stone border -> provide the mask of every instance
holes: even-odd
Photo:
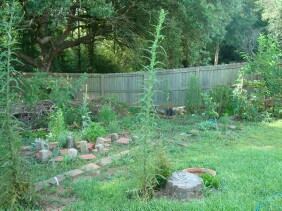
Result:
[[[112,160],[117,160],[121,158],[124,155],[128,154],[130,151],[131,150],[126,150],[121,152],[96,161],[97,162],[87,164],[79,168],[71,170],[55,176],[51,178],[44,181],[41,181],[35,184],[35,187],[36,191],[39,191],[47,187],[54,186],[59,186],[60,183],[67,178],[69,178],[73,179],[87,172],[93,172],[97,171],[102,165],[102,167],[110,164],[114,161]]]

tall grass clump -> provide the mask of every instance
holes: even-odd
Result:
[[[155,190],[158,189],[160,184],[164,184],[165,179],[170,176],[170,169],[169,162],[166,156],[165,148],[159,143],[154,143],[153,139],[155,135],[157,114],[155,110],[154,97],[155,92],[154,87],[158,81],[156,77],[157,66],[161,63],[157,59],[158,54],[157,52],[160,47],[159,44],[164,38],[161,34],[162,26],[164,22],[166,14],[163,9],[161,10],[157,26],[155,26],[155,33],[152,34],[154,39],[151,43],[151,47],[145,51],[151,56],[147,57],[149,65],[144,67],[147,72],[144,87],[144,94],[140,103],[141,105],[141,110],[138,115],[138,122],[136,126],[136,134],[138,138],[138,147],[137,145],[135,164],[133,174],[134,182],[134,193],[141,199],[147,200],[153,197]]]
[[[187,112],[192,113],[197,113],[201,108],[202,98],[201,93],[202,95],[201,85],[200,81],[198,77],[193,75],[188,82],[188,86],[186,104],[186,108]]]
[[[0,210],[16,210],[26,208],[31,205],[33,199],[32,194],[32,187],[30,181],[27,168],[27,163],[21,159],[19,150],[20,146],[21,138],[19,134],[20,129],[18,121],[15,118],[13,114],[13,104],[17,98],[16,90],[19,89],[18,82],[18,77],[20,73],[14,69],[13,64],[18,62],[14,56],[16,43],[15,38],[17,35],[16,25],[20,20],[19,8],[15,1],[6,2],[2,6],[3,8],[0,12],[0,16],[2,19],[0,26],[0,52],[1,50],[0,59],[0,121],[1,125],[0,134],[0,190]]]

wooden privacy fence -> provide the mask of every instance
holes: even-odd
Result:
[[[243,65],[242,63],[236,63],[236,64],[209,66],[194,67],[159,71],[156,74],[159,82],[155,87],[156,92],[155,97],[155,105],[162,105],[167,104],[168,93],[170,97],[170,104],[175,105],[184,105],[185,103],[187,90],[189,86],[189,82],[192,75],[198,76],[202,85],[202,89],[205,90],[211,89],[217,85],[232,85],[238,77],[238,73]],[[86,83],[87,85],[87,93],[89,97],[100,96],[115,96],[117,100],[131,105],[137,104],[142,97],[144,80],[148,74],[145,72],[136,72],[132,73],[99,74],[89,74],[84,86],[81,87],[77,95],[78,98],[81,99],[86,89]],[[81,77],[82,73],[49,73],[55,77],[68,77],[71,83],[75,85],[77,80]],[[32,73],[28,73],[27,76],[32,76]]]
[[[162,105],[167,104],[168,92],[170,96],[170,105],[184,105],[186,100],[186,95],[189,84],[189,80],[193,74],[194,75],[198,76],[202,85],[204,91],[212,88],[218,85],[233,85],[238,78],[238,74],[244,63],[238,63],[234,64],[211,66],[192,67],[188,68],[158,71],[156,74],[159,82],[155,87],[156,92],[155,97],[155,105]],[[115,96],[120,101],[132,105],[137,104],[142,97],[144,80],[148,74],[145,72],[136,72],[132,73],[99,74],[88,74],[88,78],[85,83],[85,86],[82,86],[77,96],[80,100],[81,99],[86,89],[86,83],[87,85],[87,92],[89,97],[100,96]],[[55,77],[69,77],[71,83],[75,85],[77,80],[83,74],[73,73],[51,73]],[[32,75],[31,73],[26,75]]]

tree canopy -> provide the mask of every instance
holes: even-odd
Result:
[[[167,55],[160,58],[167,68],[176,68],[222,62],[240,61],[239,53],[243,51],[250,54],[257,49],[257,38],[260,33],[267,33],[266,29],[277,37],[281,36],[281,13],[282,4],[280,0],[263,1],[259,0],[181,0],[177,1],[165,0],[63,0],[17,0],[21,7],[22,21],[18,26],[19,30],[17,39],[19,43],[19,48],[16,54],[25,64],[23,71],[31,71],[34,67],[45,72],[113,72],[136,71],[141,70],[142,56],[145,53],[141,50],[149,45],[147,41],[151,39],[150,32],[156,22],[158,12],[162,8],[168,12],[164,30],[165,40],[161,43]],[[4,10],[6,0],[0,0],[1,6]]]

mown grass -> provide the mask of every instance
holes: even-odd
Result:
[[[122,169],[113,177],[99,177],[92,179],[83,179],[67,184],[73,187],[73,193],[77,200],[65,209],[68,210],[245,210],[255,210],[261,201],[274,194],[282,192],[282,120],[271,123],[235,123],[238,129],[232,130],[221,127],[219,131],[213,130],[200,131],[198,135],[192,138],[185,134],[185,132],[194,128],[198,128],[198,122],[202,121],[196,117],[188,117],[184,116],[168,120],[159,120],[159,130],[156,138],[162,140],[167,146],[173,165],[173,170],[175,171],[191,167],[201,167],[210,168],[216,170],[221,180],[221,188],[218,190],[206,189],[204,198],[187,202],[171,200],[164,198],[154,199],[148,202],[141,201],[137,199],[129,199],[125,193],[132,186],[129,170],[132,158],[129,155],[124,161],[118,162],[113,166],[123,164]],[[263,204],[261,210],[282,210],[282,196],[274,198]],[[187,147],[182,147],[177,144],[184,141],[189,143]],[[174,143],[168,143],[168,139],[173,139]]]

